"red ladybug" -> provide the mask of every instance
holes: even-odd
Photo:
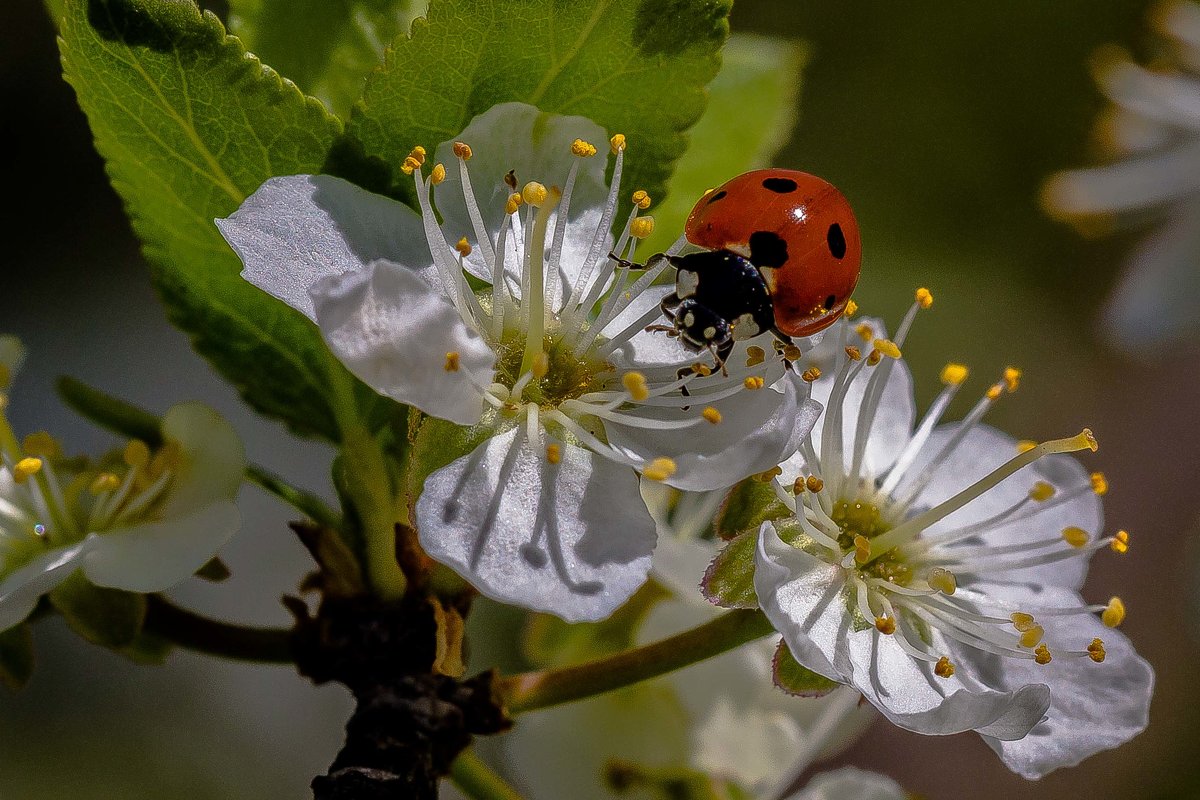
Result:
[[[689,241],[708,250],[667,259],[676,269],[676,292],[663,299],[662,309],[673,325],[661,327],[696,350],[709,349],[722,363],[736,340],[747,339],[769,330],[788,343],[791,336],[809,336],[831,325],[844,311],[858,280],[861,258],[861,237],[849,202],[833,185],[811,174],[787,169],[766,169],[743,173],[703,196],[692,209],[684,230]]]

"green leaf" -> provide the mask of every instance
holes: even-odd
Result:
[[[230,30],[241,39],[245,46],[306,92],[319,98],[337,113],[344,116],[361,93],[368,73],[382,64],[386,46],[411,24],[416,4],[405,0],[230,0]]]
[[[60,40],[65,74],[87,116],[116,191],[121,195],[150,262],[153,278],[173,323],[191,335],[195,347],[261,412],[282,419],[298,432],[338,440],[339,419],[350,405],[352,379],[330,354],[309,320],[239,278],[241,264],[214,227],[213,218],[227,216],[269,176],[319,172],[342,125],[322,107],[246,53],[236,38],[227,36],[217,17],[181,0],[66,0]]]
[[[768,37],[739,33],[730,37],[724,51],[721,71],[709,86],[710,97],[707,110],[690,133],[691,145],[679,161],[668,184],[664,201],[654,206],[655,232],[638,248],[645,254],[661,252],[668,248],[680,234],[690,210],[704,192],[745,171],[770,165],[777,152],[789,140],[796,121],[802,71],[807,59],[806,49],[801,43]]]
[[[385,68],[369,78],[363,98],[353,112],[348,132],[361,142],[366,157],[383,160],[395,178],[405,155],[414,144],[432,147],[457,135],[471,119],[499,102],[523,101],[550,113],[586,116],[613,133],[625,133],[628,145],[624,186],[659,195],[674,163],[687,148],[685,132],[701,117],[706,101],[704,87],[719,70],[721,48],[728,35],[728,15],[732,0],[538,0],[499,3],[492,0],[431,0],[427,17],[415,21],[410,38],[398,40],[388,54]]]
[[[709,601],[721,607],[728,608],[755,609],[759,607],[757,595],[754,587],[755,553],[758,540],[758,530],[754,529],[741,534],[730,541],[711,563],[701,582],[701,590]]]
[[[22,623],[0,633],[0,684],[14,690],[22,688],[26,685],[32,676],[34,665],[34,652],[31,631],[28,624]]]
[[[840,684],[801,665],[794,657],[785,642],[780,640],[773,662],[773,679],[776,686],[791,695],[806,697],[819,697],[827,694]]]
[[[659,602],[672,596],[670,592],[653,580],[643,585],[630,599],[605,620],[589,623],[568,623],[550,614],[530,614],[522,642],[523,655],[532,663],[542,668],[583,662],[628,649],[635,645],[638,630],[646,617]]]
[[[134,643],[141,632],[146,613],[146,600],[144,595],[113,589],[95,586],[88,582],[81,571],[76,571],[48,595],[50,602],[63,616],[74,631],[95,644],[116,649],[126,648]]]
[[[729,492],[718,511],[714,523],[717,534],[724,539],[730,539],[749,531],[757,531],[765,520],[775,521],[791,516],[791,513],[776,495],[770,483],[748,477],[735,485]]]

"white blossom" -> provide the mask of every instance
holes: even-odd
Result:
[[[428,476],[414,510],[420,541],[431,557],[451,566],[488,596],[576,620],[604,618],[644,582],[655,540],[654,525],[638,494],[638,473],[686,489],[711,489],[771,467],[789,456],[817,409],[777,356],[752,358],[743,342],[722,375],[671,339],[643,329],[660,316],[658,302],[669,289],[652,285],[668,266],[661,258],[644,270],[630,269],[609,253],[630,259],[639,238],[651,232],[653,219],[639,213],[651,201],[641,190],[622,202],[620,184],[626,141],[583,118],[550,116],[526,104],[497,106],[472,121],[457,140],[440,144],[429,166],[424,148],[415,148],[405,162],[421,213],[328,176],[294,176],[269,180],[219,227],[243,260],[245,278],[313,318],[334,354],[357,376],[381,393],[437,418],[474,429],[478,447]],[[605,186],[606,163],[591,142],[610,143],[612,184]]]
[[[1012,770],[1031,779],[1127,741],[1145,728],[1154,673],[1116,629],[1126,612],[1119,598],[1093,605],[1079,596],[1089,557],[1098,550],[1126,551],[1128,533],[1103,534],[1100,496],[1108,487],[1102,474],[1087,474],[1066,452],[1096,449],[1091,432],[1043,443],[1021,443],[980,422],[988,408],[1019,385],[1020,371],[1008,368],[960,423],[941,424],[941,417],[968,375],[965,366],[950,364],[941,372],[945,388],[915,426],[910,375],[900,351],[918,309],[933,302],[923,289],[891,342],[878,323],[840,324],[812,355],[824,373],[814,386],[814,396],[825,401],[824,415],[775,484],[776,493],[793,515],[760,529],[754,581],[760,605],[802,665],[835,681],[853,686],[896,725],[932,735],[977,730]]]

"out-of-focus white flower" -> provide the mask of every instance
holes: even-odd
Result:
[[[896,782],[885,776],[851,767],[845,767],[840,769],[820,774],[814,777],[803,790],[790,796],[788,800],[907,800],[912,796],[903,790]]]
[[[47,594],[78,569],[94,585],[144,593],[162,591],[186,579],[207,563],[238,529],[241,520],[234,501],[245,467],[242,444],[230,426],[207,406],[192,403],[175,406],[166,413],[162,425],[163,446],[154,451],[141,441],[131,441],[121,452],[96,462],[63,456],[59,444],[46,433],[32,434],[19,443],[1,410],[0,419],[0,632],[24,621],[43,594]]]
[[[1152,11],[1152,25],[1164,39],[1169,58],[1152,68],[1142,67],[1121,51],[1105,50],[1096,60],[1096,80],[1112,105],[1096,125],[1100,145],[1116,160],[1107,166],[1061,172],[1049,179],[1042,200],[1050,214],[1077,222],[1088,231],[1116,216],[1131,221],[1156,219],[1159,227],[1133,251],[1104,311],[1102,330],[1112,344],[1133,353],[1180,338],[1200,328],[1196,307],[1200,297],[1200,7],[1186,0],[1167,0]]]
[[[1076,460],[1057,454],[1096,448],[1091,432],[1045,443],[1021,443],[979,422],[988,408],[1019,384],[1020,372],[1010,367],[959,424],[938,424],[968,374],[965,366],[950,364],[941,373],[946,386],[923,419],[914,426],[911,377],[899,351],[919,308],[933,302],[923,289],[891,342],[878,323],[843,324],[812,353],[825,364],[813,394],[827,404],[821,421],[775,483],[776,494],[793,515],[759,530],[754,583],[761,607],[802,665],[832,680],[853,686],[897,725],[931,735],[977,730],[1012,770],[1031,779],[1127,741],[1145,728],[1154,672],[1115,628],[1125,616],[1120,599],[1093,606],[1078,595],[1090,556],[1099,549],[1127,550],[1128,534],[1103,535],[1100,495],[1108,488],[1103,475],[1086,473]]]
[[[651,286],[668,264],[663,260],[640,272],[622,265],[610,252],[628,257],[654,221],[638,212],[650,204],[645,192],[634,192],[616,241],[610,234],[619,211],[625,137],[611,136],[585,118],[549,116],[526,104],[496,106],[472,121],[457,141],[442,143],[429,170],[424,148],[415,148],[405,162],[422,213],[325,175],[272,178],[219,227],[245,263],[244,277],[314,319],[332,351],[361,379],[381,393],[432,416],[475,429],[478,447],[428,476],[414,510],[420,541],[431,556],[455,569],[489,597],[577,620],[599,620],[621,604],[645,580],[655,539],[654,526],[638,494],[638,474],[682,488],[708,490],[772,467],[795,451],[794,422],[815,419],[817,409],[778,357],[748,357],[744,342],[729,361],[729,374],[715,373],[677,343],[643,329],[660,315],[658,304],[668,288]],[[611,188],[605,186],[606,163],[591,142],[607,142],[613,155]]]

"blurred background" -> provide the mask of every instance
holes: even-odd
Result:
[[[904,351],[917,375],[918,404],[933,398],[938,369],[950,359],[971,365],[976,376],[992,375],[1011,362],[1026,370],[1020,393],[1001,404],[989,421],[1021,438],[1050,438],[1090,425],[1103,446],[1086,464],[1107,474],[1112,486],[1106,504],[1109,527],[1130,529],[1134,547],[1125,559],[1098,553],[1084,594],[1095,603],[1120,593],[1131,611],[1124,630],[1158,671],[1150,729],[1129,745],[1032,784],[1008,773],[977,736],[921,737],[880,722],[837,761],[878,770],[927,798],[1200,797],[1200,687],[1193,677],[1200,650],[1199,492],[1200,349],[1190,340],[1121,353],[1105,344],[1097,314],[1139,232],[1088,240],[1046,217],[1036,201],[1044,178],[1058,169],[1093,164],[1092,126],[1105,104],[1087,69],[1096,48],[1113,42],[1141,55],[1153,51],[1144,2],[1010,0],[1002,4],[899,4],[878,0],[738,0],[733,28],[803,40],[809,46],[796,130],[776,164],[818,173],[838,185],[856,207],[867,255],[857,299],[866,312],[897,320],[919,284],[933,289],[938,303],[919,322]],[[51,429],[82,451],[111,442],[70,415],[52,394],[55,376],[68,373],[160,412],[178,400],[201,398],[226,413],[246,440],[251,458],[327,495],[329,452],[254,417],[166,322],[118,200],[109,188],[86,124],[60,74],[53,28],[36,0],[0,2],[0,149],[8,211],[0,219],[6,256],[0,270],[0,331],[19,334],[32,352],[10,407],[17,430]],[[338,687],[315,688],[286,668],[250,667],[176,652],[164,669],[139,668],[75,638],[54,620],[37,625],[38,670],[29,688],[16,694],[0,690],[0,800],[55,798],[304,798],[312,775],[324,771],[339,746],[350,700]],[[289,516],[278,503],[247,487],[244,532],[222,553],[234,576],[226,585],[190,584],[174,593],[181,603],[217,616],[260,624],[287,624],[279,599],[312,565],[284,524]]]

